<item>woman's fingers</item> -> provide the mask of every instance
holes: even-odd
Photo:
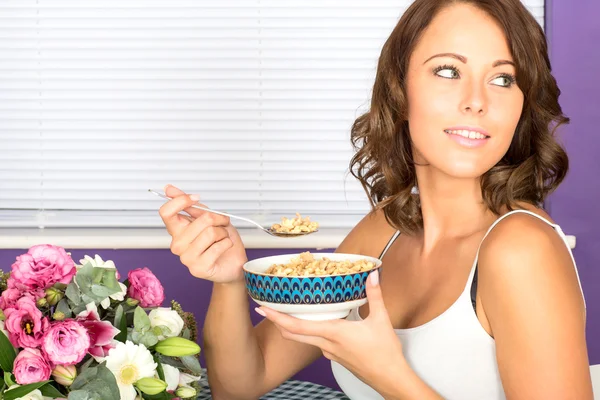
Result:
[[[178,188],[172,185],[166,185],[164,191],[167,196],[173,198],[187,194]],[[194,219],[198,218],[206,212],[196,208],[188,207],[182,210],[189,214]],[[202,204],[197,203],[199,206],[207,207]]]
[[[191,195],[180,195],[168,201],[160,207],[159,214],[165,225],[170,235],[174,237],[179,235],[190,223],[190,220],[179,214],[179,212],[183,211],[187,208],[196,203],[198,199],[197,196]]]

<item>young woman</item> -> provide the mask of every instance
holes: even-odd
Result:
[[[200,198],[167,185],[166,194],[175,198],[161,207],[160,214],[173,239],[171,249],[194,276],[215,282],[204,330],[208,377],[215,399],[254,399],[271,390],[322,355],[332,360],[333,371],[341,388],[353,399],[555,399],[592,399],[585,335],[585,306],[574,262],[561,228],[540,208],[545,198],[564,178],[568,165],[567,156],[552,136],[555,127],[568,121],[558,103],[559,90],[551,74],[544,33],[519,0],[416,0],[404,14],[384,46],[379,61],[370,110],[355,121],[351,139],[357,150],[350,167],[371,198],[373,209],[345,239],[336,251],[380,257],[384,261],[381,276],[372,273],[367,288],[369,302],[344,320],[316,322],[299,320],[263,307],[256,310],[267,318],[253,328],[241,268],[247,257],[240,237],[227,218],[188,208]],[[183,210],[192,217],[178,215]]]

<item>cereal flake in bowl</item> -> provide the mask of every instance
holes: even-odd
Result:
[[[292,254],[260,258],[247,262],[243,267],[246,287],[249,294],[256,303],[301,319],[318,320],[345,318],[351,310],[367,302],[365,286],[369,273],[380,268],[382,262],[377,258],[361,255],[337,253],[306,253]]]

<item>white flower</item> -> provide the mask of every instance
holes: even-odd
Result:
[[[136,397],[136,391],[133,384],[142,378],[149,377],[153,377],[156,371],[157,364],[155,363],[149,350],[144,345],[137,345],[130,341],[124,343],[118,342],[116,348],[109,350],[108,356],[105,358],[106,366],[115,376],[120,392],[120,396],[121,400],[134,400]]]
[[[164,326],[170,329],[171,332],[165,335],[159,335],[158,339],[163,340],[167,337],[172,337],[179,336],[184,326],[184,322],[177,312],[169,308],[163,307],[159,307],[152,310],[149,314],[150,323],[152,327],[160,326]]]
[[[195,381],[199,381],[201,378],[201,376],[196,376],[186,373],[181,372],[179,378],[179,385],[182,386],[189,386],[189,384]]]
[[[167,364],[162,365],[166,384],[167,382],[167,391],[174,391],[179,386],[180,373],[179,369]]]
[[[94,267],[104,268],[111,269],[116,269],[116,267],[113,261],[111,260],[104,261],[100,256],[96,254],[94,258],[89,257],[91,256],[86,255],[85,254],[84,259],[80,259],[79,261],[81,265],[77,265],[78,268],[82,267],[84,264],[89,263]]]

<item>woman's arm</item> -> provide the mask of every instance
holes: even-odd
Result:
[[[552,227],[532,216],[518,214],[505,219],[498,224],[482,245],[479,261],[478,289],[482,307],[491,327],[496,343],[496,354],[504,390],[508,399],[583,399],[593,399],[585,336],[585,309],[574,266],[566,245]]]

